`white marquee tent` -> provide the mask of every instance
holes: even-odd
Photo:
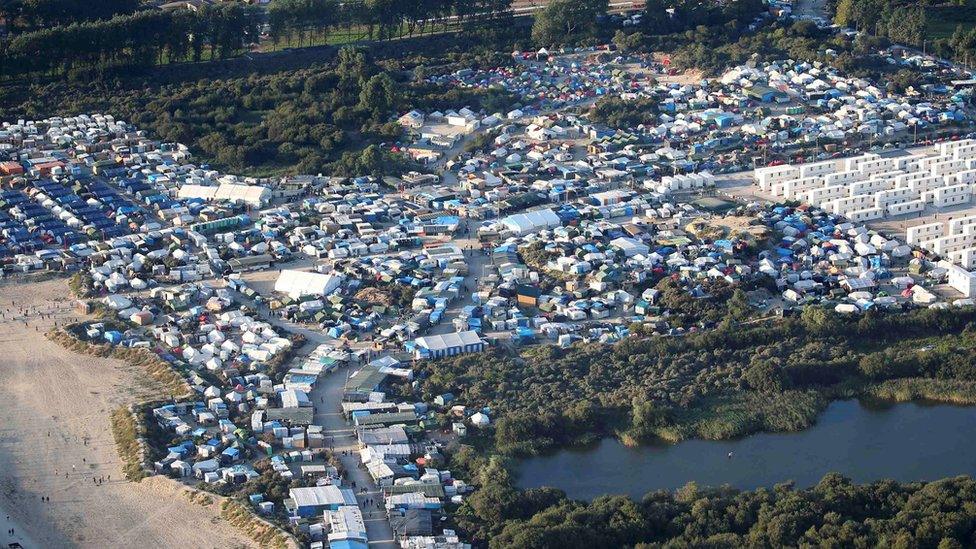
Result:
[[[544,229],[558,227],[562,224],[560,218],[551,209],[542,209],[509,216],[500,221],[507,229],[520,236]]]
[[[343,275],[333,274],[323,274],[311,272],[292,270],[283,270],[275,283],[274,290],[288,295],[294,299],[307,295],[325,296],[335,291],[340,285],[343,279]]]

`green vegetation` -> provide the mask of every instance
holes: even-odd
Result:
[[[692,483],[675,492],[654,491],[638,502],[623,496],[603,496],[589,503],[569,500],[560,491],[549,488],[515,491],[501,464],[493,461],[482,464],[481,488],[467,500],[457,514],[459,524],[477,540],[487,540],[492,549],[623,547],[924,547],[954,548],[971,547],[976,541],[976,481],[964,476],[927,483],[901,484],[886,480],[860,486],[837,474],[828,474],[815,486],[797,491],[789,484],[743,492],[729,488],[701,488]]]
[[[200,162],[228,172],[256,176],[302,173],[322,173],[345,176],[384,175],[415,167],[403,155],[390,153],[392,143],[401,139],[402,130],[391,117],[410,108],[443,109],[461,104],[500,111],[513,103],[509,94],[495,90],[448,89],[414,80],[415,68],[450,63],[478,65],[498,63],[498,56],[485,53],[495,46],[508,44],[508,37],[473,40],[468,46],[450,45],[445,37],[431,37],[400,48],[381,46],[327,52],[304,62],[299,55],[294,62],[305,67],[289,70],[290,58],[268,60],[257,69],[230,61],[211,65],[205,70],[190,66],[156,71],[152,76],[88,83],[61,80],[41,85],[11,84],[0,89],[0,105],[9,116],[32,118],[88,112],[105,112],[135,124],[157,139],[187,144]]]
[[[733,66],[753,60],[757,62],[794,59],[825,63],[853,77],[869,78],[887,83],[891,89],[901,93],[910,86],[916,87],[931,80],[918,71],[889,63],[877,52],[890,44],[889,39],[863,34],[853,40],[826,30],[820,30],[812,21],[798,21],[793,23],[775,22],[763,26],[754,32],[746,32],[746,19],[730,19],[724,25],[700,26],[669,34],[654,35],[639,30],[630,34],[618,32],[613,41],[625,51],[668,51],[673,66],[684,69],[699,69],[708,75],[716,75]],[[972,41],[976,47],[976,34]]]
[[[65,26],[76,22],[108,19],[116,15],[130,14],[139,8],[140,0],[101,0],[94,2],[83,0],[6,0],[0,3],[0,17],[6,22],[8,32],[15,34],[32,31],[47,27]]]
[[[976,385],[970,382],[951,380],[915,378],[886,381],[869,389],[869,396],[887,402],[903,402],[931,400],[958,405],[976,405]]]
[[[666,35],[704,27],[717,27],[724,26],[732,28],[748,24],[766,8],[761,0],[740,0],[733,2],[702,1],[696,0],[647,0],[642,23],[643,31],[650,35]],[[668,16],[668,9],[672,12],[674,16]]]
[[[221,517],[245,533],[262,547],[268,547],[280,549],[297,545],[291,537],[281,529],[266,521],[254,515],[246,506],[231,499],[225,499],[221,504]]]
[[[169,61],[202,60],[205,49],[215,57],[225,58],[243,51],[249,43],[256,42],[261,15],[260,10],[237,3],[208,5],[197,11],[183,10],[168,11],[148,10],[101,20],[76,22],[66,25],[44,27],[0,41],[0,75],[13,76],[39,72],[70,74],[77,71],[102,73],[106,70],[140,68]]]
[[[922,46],[922,40],[926,38],[926,27],[930,9],[917,2],[908,2],[901,0],[838,0],[835,12],[835,22],[839,25],[852,27],[875,35],[889,38],[894,41],[909,45]]]
[[[648,0],[646,4],[641,25],[635,28],[636,32],[629,34],[618,31],[613,40],[616,45],[626,51],[640,49],[642,44],[652,44],[651,49],[670,51],[674,45],[661,40],[661,37],[712,28],[728,32],[739,32],[765,9],[762,0],[738,0],[734,2],[725,2],[689,0]],[[533,41],[540,46],[591,45],[608,38],[609,26],[603,23],[607,13],[608,4],[607,0],[556,0],[549,2],[545,8],[536,14],[532,32]]]
[[[94,280],[90,273],[86,271],[78,271],[69,278],[68,283],[69,290],[74,297],[83,299],[93,297],[94,294],[93,289]]]
[[[124,405],[112,411],[110,415],[111,428],[119,456],[123,463],[123,472],[126,479],[133,482],[139,482],[146,476],[142,464],[139,426],[134,416]]]
[[[462,29],[495,28],[509,24],[512,16],[510,0],[419,0],[408,2],[392,0],[365,0],[357,2],[339,2],[335,0],[277,0],[268,7],[268,19],[270,40],[276,48],[281,41],[291,46],[294,38],[299,46],[318,38],[320,43],[327,43],[329,35],[345,28],[347,32],[354,27],[364,32],[362,37],[371,41],[375,39],[383,40],[421,35],[427,32]],[[446,21],[438,21],[446,18],[452,18]]]
[[[341,175],[385,174],[403,168],[406,159],[374,144],[398,140],[402,129],[387,119],[404,102],[403,87],[388,73],[381,70],[359,50],[342,49],[333,65],[269,75],[155,85],[151,82],[118,83],[109,94],[79,90],[82,86],[59,82],[38,88],[11,90],[8,102],[24,101],[7,112],[31,116],[47,113],[109,112],[144,129],[162,140],[187,144],[205,162],[224,170],[252,175],[268,175],[278,173],[331,173]]]
[[[976,309],[918,310],[905,313],[870,312],[859,318],[843,317],[823,308],[808,308],[798,317],[752,324],[723,320],[716,328],[682,337],[632,337],[614,345],[578,344],[566,349],[545,345],[526,349],[518,357],[498,351],[431,362],[421,366],[425,396],[451,391],[464,403],[489,406],[500,416],[494,427],[492,444],[501,453],[529,454],[613,434],[630,443],[656,438],[674,441],[693,437],[715,439],[734,437],[758,431],[793,431],[808,427],[831,398],[863,396],[910,395],[954,402],[967,401],[976,387]],[[684,300],[668,279],[659,284],[662,302],[689,326],[728,316],[741,319],[740,302],[729,289],[711,288],[712,300]],[[894,379],[902,385],[883,385]]]
[[[916,2],[905,0],[837,0],[834,19],[837,24],[861,30],[875,36],[928,51],[966,64],[976,56],[976,5],[966,0],[959,0]]]
[[[658,112],[658,101],[648,98],[641,98],[634,100],[625,100],[615,97],[602,97],[591,108],[588,114],[590,120],[596,123],[602,123],[614,128],[632,128],[642,124],[651,124],[656,121]]]
[[[10,23],[12,33],[0,41],[0,77],[54,73],[90,78],[112,73],[125,74],[157,65],[211,59],[223,59],[243,53],[261,41],[260,27],[267,20],[268,39],[275,48],[281,43],[302,45],[328,44],[330,34],[343,29],[348,40],[353,28],[363,30],[361,37],[371,41],[412,36],[426,32],[499,30],[511,26],[511,0],[459,0],[400,2],[389,0],[367,0],[341,3],[334,0],[275,0],[267,10],[237,2],[205,4],[199,9],[143,9],[133,0],[109,0],[93,6],[76,0],[12,0],[0,3],[0,17]]]
[[[832,35],[827,31],[821,31],[810,21],[802,21],[789,25],[777,23],[763,28],[759,32],[742,34],[739,29],[713,27],[690,30],[681,35],[674,36],[674,50],[672,61],[678,66],[688,68],[699,68],[710,73],[716,73],[730,66],[744,63],[754,56],[760,61],[789,58],[828,62],[860,76],[869,76],[865,73],[857,74],[858,64],[871,58],[873,45],[865,44],[863,48],[858,48],[844,37]],[[839,53],[837,57],[827,55],[826,49],[832,49]],[[881,66],[885,63],[879,58],[873,65]]]
[[[532,39],[541,46],[572,45],[583,43],[593,43],[599,35],[601,27],[599,19],[607,14],[608,0],[550,0],[546,6],[536,15],[532,31]]]
[[[276,354],[269,360],[265,364],[265,370],[268,376],[276,383],[281,383],[287,371],[287,366],[306,342],[306,337],[300,333],[294,333],[290,336],[291,346],[285,350]]]

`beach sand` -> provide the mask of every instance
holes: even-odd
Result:
[[[4,509],[2,519],[9,513],[17,533],[41,547],[247,547],[256,545],[220,517],[216,504],[204,507],[187,500],[177,482],[153,476],[138,483],[124,481],[110,428],[109,411],[138,400],[149,393],[154,383],[140,370],[120,361],[75,354],[48,340],[43,334],[58,321],[60,325],[77,319],[64,279],[32,283],[0,283],[0,402],[0,508]],[[26,327],[19,310],[31,308]],[[95,485],[93,477],[106,480]]]
[[[4,548],[9,547],[10,544],[19,543],[24,549],[39,549],[42,547],[34,542],[27,534],[23,527],[18,523],[2,508],[0,508],[0,524],[2,524],[2,528],[0,532],[0,542]],[[9,532],[13,528],[13,535]]]

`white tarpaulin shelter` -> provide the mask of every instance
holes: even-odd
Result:
[[[633,257],[637,255],[647,255],[649,252],[649,246],[632,238],[625,237],[621,237],[610,241],[611,246],[615,247],[623,251],[626,257]]]
[[[206,200],[216,200],[247,204],[251,206],[259,207],[264,205],[271,199],[271,191],[266,187],[255,185],[248,185],[229,183],[222,183],[218,186],[208,186],[189,184],[182,186],[178,192],[178,198],[200,198]]]
[[[534,232],[539,230],[561,226],[561,220],[551,209],[542,209],[524,213],[512,215],[501,220],[501,222],[507,229],[520,236]]]
[[[307,295],[325,296],[330,294],[338,288],[343,279],[342,275],[334,274],[323,274],[311,272],[292,270],[283,270],[275,283],[274,290],[288,295],[294,299]]]

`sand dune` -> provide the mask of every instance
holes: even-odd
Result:
[[[119,361],[74,354],[46,339],[43,333],[57,322],[62,324],[75,319],[63,279],[36,283],[2,283],[0,289],[0,403],[0,507],[41,547],[228,547],[255,546],[251,541],[220,518],[216,506],[202,507],[184,497],[178,484],[155,476],[137,484],[124,481],[110,430],[108,415],[113,408],[135,401],[149,390],[152,383],[140,371]],[[26,326],[19,311],[30,308]],[[96,486],[92,477],[107,479]]]

